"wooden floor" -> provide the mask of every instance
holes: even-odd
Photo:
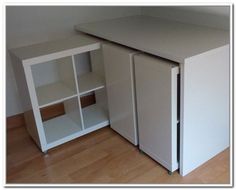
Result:
[[[146,155],[139,152],[139,150],[109,128],[107,127],[87,135],[48,151],[47,156],[40,152],[27,133],[24,127],[7,130],[7,183],[73,183],[82,184],[100,183],[145,184],[149,183],[154,184],[216,184],[229,183],[229,148],[209,161],[185,177],[181,177],[178,172],[174,172],[170,177],[166,170]]]

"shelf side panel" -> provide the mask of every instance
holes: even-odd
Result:
[[[36,93],[35,95],[33,80],[30,66],[28,66],[24,68],[22,61],[13,54],[11,54],[12,63],[15,74],[17,84],[19,93],[21,98],[21,101],[24,112],[24,116],[27,130],[36,143],[42,150],[42,151],[46,150],[46,141],[43,128],[42,121],[39,109],[36,98]]]
[[[24,116],[27,130],[34,140],[38,146],[40,146],[40,142],[39,137],[37,130],[36,122],[35,121],[35,117],[33,113],[33,110],[30,97],[29,90],[27,84],[24,69],[21,60],[18,59],[15,55],[11,54],[10,53],[13,69],[15,74],[16,80],[17,85],[19,94],[20,94],[22,107],[24,112]]]

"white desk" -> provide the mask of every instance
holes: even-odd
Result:
[[[76,26],[77,30],[103,38],[117,43],[159,56],[176,62],[183,63],[186,58],[194,56],[212,49],[220,47],[229,44],[229,32],[224,30],[220,30],[177,22],[167,20],[163,20],[151,17],[143,16],[134,16],[132,17],[128,17],[101,21],[93,23],[81,24]]]
[[[77,25],[76,30],[83,32],[148,53],[180,63],[181,86],[180,125],[180,171],[181,175],[185,175],[229,146],[229,31],[181,23],[173,21],[163,20],[151,17],[141,16],[136,16],[132,17],[128,17]]]

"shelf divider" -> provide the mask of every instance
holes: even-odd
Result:
[[[40,108],[41,108],[58,103],[63,101],[74,97],[77,96],[77,93],[71,89],[61,82],[57,82],[55,83],[49,84],[42,86],[36,88],[37,96],[39,107]]]
[[[78,96],[78,107],[80,115],[81,120],[82,130],[83,130],[85,129],[84,124],[84,120],[82,112],[82,108],[81,104],[79,88],[78,82],[76,69],[75,62],[75,55],[72,55],[72,60],[73,70],[74,76],[76,80],[75,79],[76,88]]]

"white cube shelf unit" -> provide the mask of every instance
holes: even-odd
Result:
[[[71,38],[22,47],[10,50],[14,70],[19,91],[22,101],[27,130],[32,137],[44,153],[49,149],[105,126],[109,125],[109,121],[106,100],[104,74],[101,56],[101,42],[89,36],[81,34]],[[40,109],[58,103],[64,103],[65,114],[45,121],[42,120]],[[92,105],[82,108],[81,106],[80,97],[93,92],[95,93],[96,103]],[[78,57],[85,54],[88,55],[91,63],[89,72],[80,72],[80,64],[85,64]]]

